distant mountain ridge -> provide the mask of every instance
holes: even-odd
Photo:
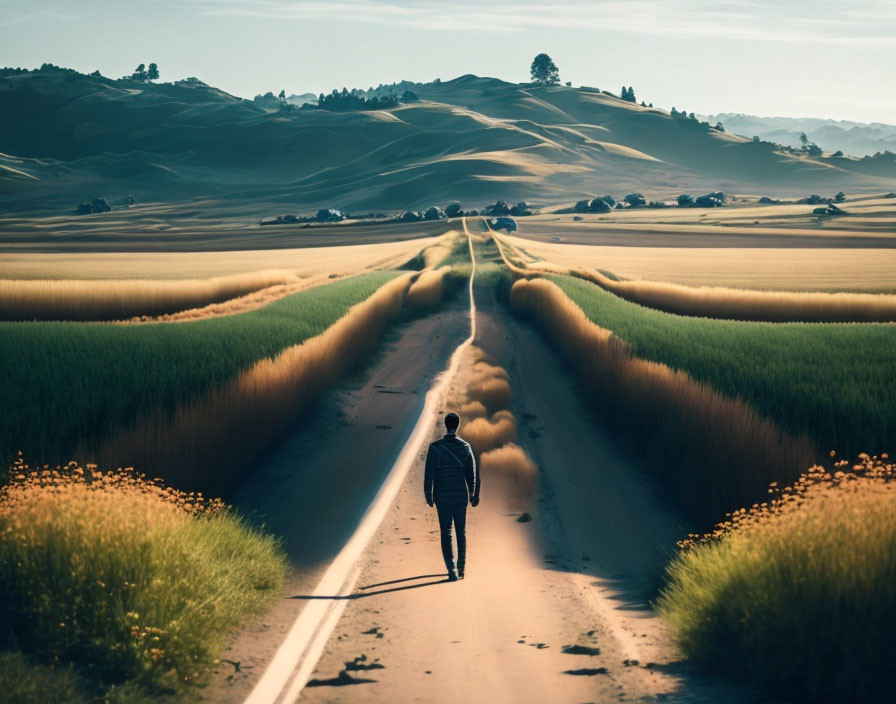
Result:
[[[720,113],[704,118],[713,123],[721,121],[728,131],[750,138],[755,134],[761,139],[796,147],[801,146],[800,134],[805,134],[810,142],[814,142],[827,152],[839,151],[856,156],[871,155],[887,151],[896,152],[896,125],[880,123],[863,123],[850,121],[814,118],[764,117],[735,113]]]
[[[681,191],[724,190],[787,196],[844,190],[896,190],[896,162],[891,155],[860,159],[825,155],[815,158],[717,130],[704,123],[635,104],[598,89],[518,84],[472,75],[424,84],[404,82],[378,88],[393,94],[398,87],[412,87],[421,100],[375,110],[270,109],[192,79],[168,84],[113,79],[50,67],[36,71],[0,70],[0,209],[65,210],[96,196],[178,202],[211,197],[296,209],[400,210],[459,200],[481,204],[498,199],[559,204],[606,193],[644,192],[649,198],[669,197]]]

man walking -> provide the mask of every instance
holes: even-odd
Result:
[[[461,420],[455,412],[445,415],[444,421],[447,432],[444,437],[430,444],[426,458],[424,482],[424,493],[427,504],[431,507],[436,505],[440,526],[442,554],[447,568],[449,582],[464,578],[466,548],[465,521],[467,500],[472,507],[478,506],[481,480],[470,445],[456,435]],[[452,522],[454,526],[457,545],[457,572],[454,564],[451,535]]]

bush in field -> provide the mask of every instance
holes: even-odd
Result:
[[[737,511],[709,535],[684,542],[683,550],[668,568],[669,581],[658,603],[661,611],[671,623],[686,655],[708,664],[744,671],[773,693],[774,697],[822,702],[881,702],[893,699],[893,679],[888,665],[896,659],[896,550],[896,467],[886,459],[862,455],[858,463],[837,462],[832,472],[814,466],[792,487],[772,490],[775,498],[768,503]]]
[[[463,210],[459,202],[453,202],[446,206],[444,213],[445,212],[446,217],[450,218],[459,217],[463,215]]]
[[[127,471],[101,473],[90,465],[31,471],[20,459],[10,470],[10,482],[0,490],[0,572],[4,577],[4,602],[0,607],[8,610],[15,640],[22,650],[39,661],[73,663],[93,679],[114,683],[129,680],[172,687],[200,678],[215,656],[226,633],[246,615],[259,610],[272,599],[285,578],[286,562],[276,541],[251,528],[218,501],[207,501],[200,495],[180,493]]]
[[[482,212],[485,215],[499,216],[508,215],[511,213],[511,207],[504,201],[500,200],[495,203],[485,207]]]
[[[625,196],[623,200],[630,207],[640,207],[646,205],[646,199],[642,194],[638,193],[630,193]]]
[[[706,208],[713,207],[720,207],[724,205],[728,197],[723,192],[713,192],[708,194],[699,196],[694,200],[694,206]]]
[[[695,199],[690,195],[686,194],[678,195],[677,202],[679,207],[692,207],[695,203]]]
[[[431,206],[425,211],[423,215],[423,219],[427,221],[434,221],[442,219],[446,217],[445,213],[437,206]]]
[[[589,204],[589,211],[596,213],[605,213],[611,211],[611,207],[604,198],[596,198],[591,200]]]

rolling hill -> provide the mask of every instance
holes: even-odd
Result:
[[[478,205],[499,198],[544,203],[566,202],[591,195],[640,191],[651,197],[668,197],[686,189],[717,189],[802,196],[811,190],[896,190],[896,163],[891,159],[811,158],[710,128],[700,123],[627,102],[593,88],[515,84],[471,75],[415,87],[420,100],[385,110],[334,111],[311,109],[274,112],[193,79],[163,85],[110,79],[45,65],[38,71],[0,70],[0,207],[8,211],[70,212],[77,202],[102,194],[113,203],[132,193],[138,201],[177,202],[208,198],[224,203],[308,210],[329,206],[358,211],[416,208],[457,199]]]

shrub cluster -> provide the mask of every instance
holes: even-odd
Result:
[[[830,470],[816,465],[785,489],[771,486],[772,500],[730,513],[710,534],[690,536],[667,571],[669,579],[658,606],[672,624],[685,654],[702,662],[746,672],[776,696],[818,702],[880,702],[892,699],[892,674],[880,664],[893,662],[896,652],[893,630],[896,625],[896,486],[896,467],[885,454],[873,457],[863,453],[856,464],[839,459]]]
[[[10,470],[10,481],[0,489],[0,572],[4,597],[0,609],[5,609],[17,644],[30,657],[49,664],[73,663],[82,674],[103,682],[137,681],[170,687],[199,678],[215,656],[227,631],[248,614],[263,607],[281,586],[287,568],[277,542],[245,524],[219,500],[208,500],[200,494],[179,492],[127,469],[101,473],[95,465],[32,469],[19,457]]]

